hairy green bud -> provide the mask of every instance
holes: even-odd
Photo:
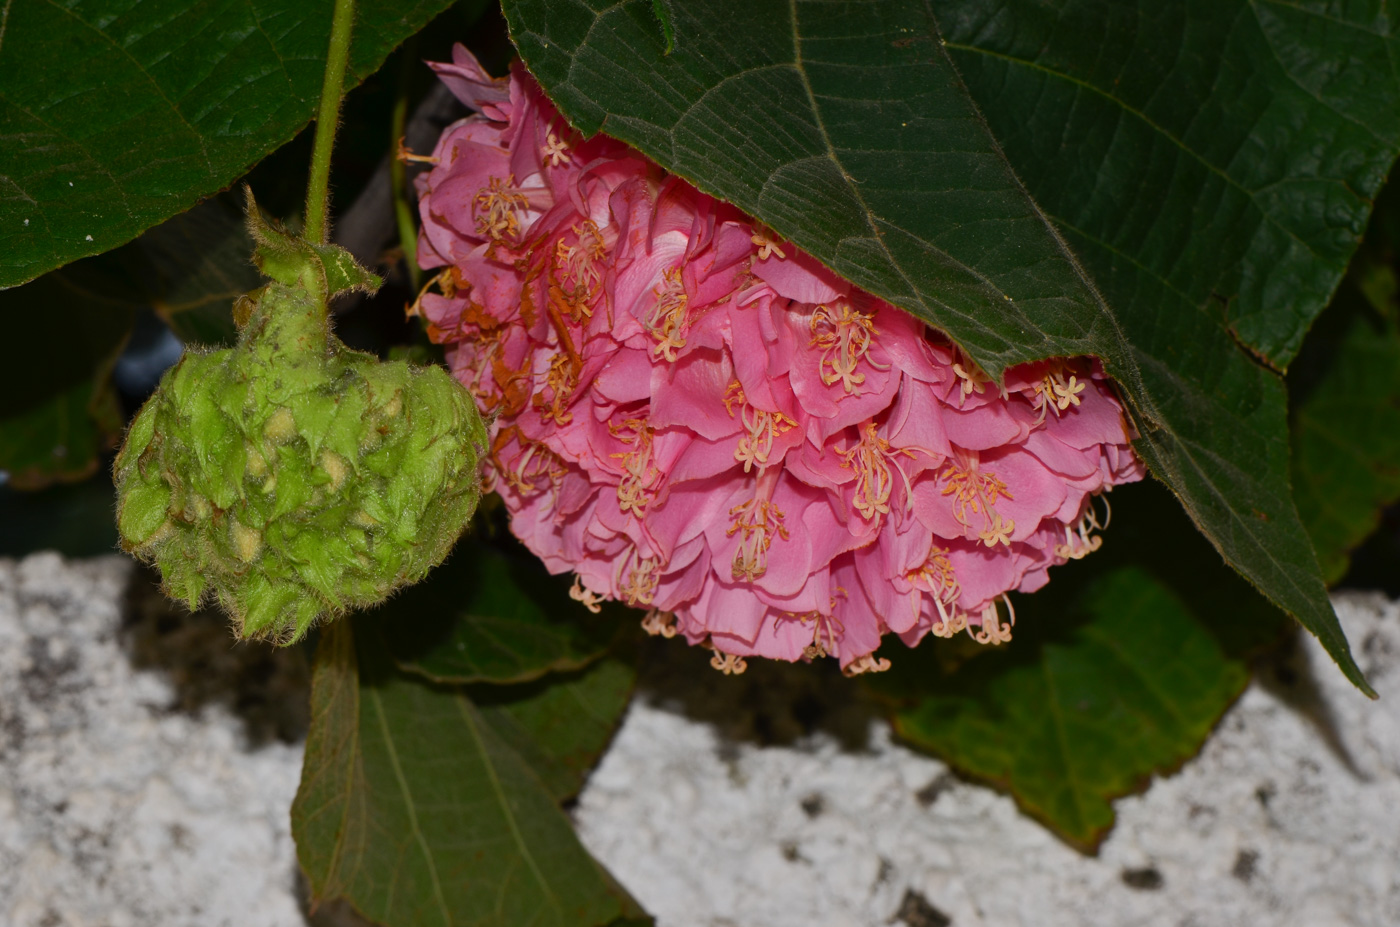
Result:
[[[487,433],[469,393],[442,369],[382,361],[344,346],[330,331],[327,299],[344,290],[377,288],[379,281],[337,246],[309,244],[262,223],[249,194],[249,225],[256,243],[255,261],[271,283],[240,300],[234,313],[241,332],[236,348],[206,352],[187,351],[135,418],[115,464],[119,527],[123,548],[160,568],[167,593],[194,608],[212,593],[233,617],[243,636],[294,642],[321,618],[379,602],[397,588],[420,580],[445,557],[475,510],[480,495],[479,456],[486,447]]]

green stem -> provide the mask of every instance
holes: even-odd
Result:
[[[341,102],[343,77],[347,64],[355,7],[355,0],[335,0],[329,49],[317,120],[307,197],[305,239],[314,243],[325,243],[327,239],[328,217],[328,191],[331,155]]]
[[[396,156],[400,142],[404,136],[406,124],[410,83],[417,63],[416,52],[417,37],[413,36],[405,43],[401,51],[403,56],[400,70],[398,91],[391,119],[391,140],[390,179],[395,216],[405,265],[413,291],[417,292],[420,286],[420,271],[416,261],[416,230],[411,209],[406,198],[406,175],[404,162]]]

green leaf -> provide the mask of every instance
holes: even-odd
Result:
[[[75,484],[56,485],[37,491],[24,491],[0,485],[0,557],[21,558],[36,551],[55,550],[67,557],[91,557],[107,555],[118,549],[119,540],[113,516],[114,485],[104,467],[94,477]]]
[[[99,452],[113,445],[122,427],[122,413],[109,382],[110,372],[132,328],[137,288],[131,272],[118,261],[103,256],[48,275],[28,286],[0,292],[0,320],[5,325],[4,357],[0,362],[0,470],[8,472],[11,486],[34,490],[54,483],[83,480],[97,469]]]
[[[343,897],[368,918],[392,927],[463,927],[530,924],[578,927],[642,915],[638,908],[579,844],[567,819],[540,778],[461,690],[426,685],[392,669],[375,624],[341,621],[329,626],[319,646],[312,687],[312,719],[301,786],[292,810],[293,836],[315,900]]]
[[[946,331],[995,377],[1009,365],[1051,356],[1097,355],[1128,397],[1143,456],[1229,563],[1316,634],[1350,679],[1368,693],[1326,596],[1316,558],[1290,496],[1284,386],[1269,366],[1284,367],[1339,279],[1363,229],[1373,196],[1400,147],[1400,84],[1389,59],[1397,50],[1389,20],[1367,7],[1238,0],[1196,4],[1063,2],[1058,4],[883,0],[766,3],[720,0],[675,5],[675,29],[685,40],[666,56],[647,0],[504,0],[512,35],[532,72],[581,132],[606,131],[758,218],[845,277]]]
[[[1198,749],[1222,711],[1241,691],[1249,675],[1240,664],[1227,661],[1218,645],[1170,590],[1146,572],[1132,567],[1116,570],[1089,587],[1076,604],[1083,614],[1074,631],[1031,646],[977,657],[958,672],[936,679],[918,704],[896,715],[896,730],[907,741],[947,757],[958,769],[1008,787],[1023,808],[1078,848],[1093,849],[1114,823],[1110,799],[1136,789],[1146,774],[1175,766]]]
[[[554,674],[528,684],[509,686],[490,685],[470,687],[469,694],[486,723],[528,764],[557,802],[574,798],[615,731],[631,696],[636,677],[635,671],[621,660],[610,658],[599,662],[585,670],[565,675]]]
[[[1292,432],[1294,490],[1300,513],[1317,549],[1326,581],[1336,583],[1347,573],[1351,552],[1378,528],[1382,508],[1400,500],[1400,329],[1395,318],[1380,316],[1363,303],[1358,292],[1347,285],[1334,308],[1342,330],[1335,344],[1325,346],[1323,337],[1310,341],[1307,349],[1331,347],[1326,370],[1293,413]]]
[[[390,645],[400,667],[434,681],[448,683],[517,683],[535,679],[549,672],[578,669],[601,656],[619,627],[619,616],[630,611],[614,604],[605,615],[594,616],[568,595],[569,579],[550,576],[539,561],[514,543],[505,552],[470,535],[459,541],[449,560],[421,582],[380,606],[376,613],[397,628]]]
[[[255,4],[205,0],[58,0],[5,4],[0,33],[0,287],[19,284],[77,258],[108,251],[230,183],[309,123],[318,100],[328,45],[332,0],[264,0]],[[394,47],[450,5],[450,0],[361,0],[346,88],[375,71]]]
[[[145,232],[130,247],[150,269],[149,304],[183,342],[203,345],[232,344],[237,336],[230,309],[236,298],[264,284],[251,259],[253,246],[242,209],[235,194],[225,192]]]
[[[900,736],[913,746],[938,755],[963,772],[1006,788],[1021,806],[1072,845],[1092,851],[1113,824],[1112,799],[1141,788],[1152,774],[1174,769],[1197,752],[1214,724],[1248,681],[1248,658],[1277,639],[1289,627],[1286,617],[1253,593],[1194,529],[1163,486],[1150,482],[1114,491],[1112,524],[1103,534],[1103,548],[1088,559],[1056,569],[1052,584],[1031,596],[1014,596],[1017,618],[1013,643],[997,649],[980,647],[961,635],[951,641],[926,641],[913,651],[883,651],[893,662],[891,671],[869,680],[871,688],[895,701],[894,723]]]

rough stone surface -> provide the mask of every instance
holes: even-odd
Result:
[[[866,751],[852,754],[821,733],[790,748],[737,745],[719,740],[714,729],[638,700],[581,798],[575,814],[585,843],[656,917],[659,927],[806,927],[845,925],[1101,927],[1235,927],[1247,923],[1279,927],[1392,927],[1400,921],[1400,610],[1382,599],[1346,595],[1339,602],[1342,623],[1382,701],[1373,703],[1354,691],[1310,638],[1290,658],[1268,669],[1228,713],[1200,756],[1141,795],[1118,801],[1119,824],[1096,858],[1084,858],[1019,813],[1011,799],[955,778],[943,764],[891,744],[888,726],[875,723]]]
[[[301,747],[274,741],[251,748],[245,722],[217,700],[193,713],[184,709],[173,674],[133,669],[121,624],[132,563],[116,556],[67,564],[56,555],[41,554],[20,561],[0,560],[0,923],[8,927],[298,927],[305,924],[295,893],[296,870],[287,813],[299,779]]]
[[[584,840],[665,927],[814,927],[829,925],[1105,927],[1295,927],[1395,927],[1400,915],[1400,606],[1350,595],[1339,602],[1343,624],[1383,701],[1373,704],[1352,691],[1311,640],[1268,669],[1225,718],[1201,756],[1141,795],[1119,801],[1119,825],[1096,858],[1085,858],[1018,813],[1010,799],[955,778],[943,764],[892,745],[887,727],[873,724],[864,749],[853,750],[828,733],[800,737],[789,746],[757,747],[642,698],[634,707],[575,809]],[[117,557],[70,563],[40,554],[20,562],[0,560],[0,924],[4,927],[175,927],[303,927],[287,815],[300,769],[300,748],[290,743],[305,723],[280,709],[304,704],[304,669],[229,645],[220,622],[180,618],[125,590],[132,567]],[[705,684],[736,689],[749,677],[716,677]]]

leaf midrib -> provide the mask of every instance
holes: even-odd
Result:
[[[797,6],[797,0],[788,0],[793,46],[793,68],[800,80],[808,99],[816,129],[827,152],[827,156],[840,172],[850,192],[859,204],[868,229],[887,260],[888,266],[896,271],[911,293],[923,303],[925,298],[922,292],[905,273],[903,268],[890,252],[876,223],[885,222],[895,228],[894,224],[878,218],[868,204],[858,186],[845,167],[827,130],[810,81],[805,70]],[[1011,299],[987,277],[928,241],[929,248],[943,256],[1003,298]]]
[[[367,691],[373,704],[382,739],[404,802],[409,821],[411,835],[417,844],[423,857],[433,890],[436,903],[442,916],[445,927],[453,927],[453,920],[444,895],[434,856],[418,821],[415,802],[399,760],[397,749],[390,730],[378,690],[371,688]]]
[[[521,834],[516,817],[505,794],[475,717],[474,707],[459,693],[454,699],[459,711],[472,736],[493,793],[506,821],[511,836],[521,856],[545,895],[551,908],[562,918],[563,914],[563,905],[542,873],[529,847]]]

